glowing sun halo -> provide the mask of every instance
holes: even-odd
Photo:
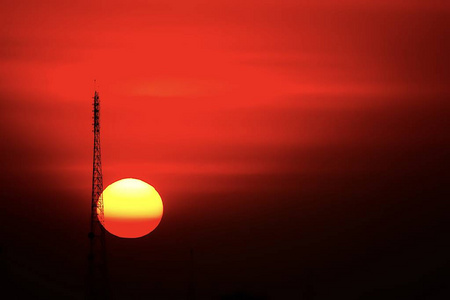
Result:
[[[116,236],[126,238],[135,238],[144,236],[151,232],[157,227],[161,220],[163,212],[163,206],[161,198],[157,191],[150,185],[141,180],[130,178],[126,178],[117,181],[108,186],[102,193],[104,209],[102,224],[107,231]],[[100,210],[97,208],[99,215]]]

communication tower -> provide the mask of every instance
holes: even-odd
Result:
[[[105,230],[102,224],[104,216],[102,195],[103,189],[103,183],[101,157],[100,136],[100,108],[99,93],[95,91],[93,99],[93,126],[94,138],[93,161],[92,194],[91,207],[90,230],[88,236],[90,241],[89,254],[88,258],[89,262],[88,270],[87,295],[87,299],[107,299],[109,294],[107,274],[106,255]]]

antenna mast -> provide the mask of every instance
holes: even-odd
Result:
[[[102,225],[104,216],[102,195],[103,189],[103,183],[101,157],[100,138],[100,103],[98,93],[96,89],[94,94],[93,111],[94,140],[93,163],[92,192],[90,230],[88,235],[90,242],[90,250],[88,258],[89,262],[88,279],[87,286],[88,284],[87,299],[108,299],[108,283],[107,276],[106,255],[105,230]]]

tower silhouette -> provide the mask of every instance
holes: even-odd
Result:
[[[89,254],[88,258],[89,262],[88,271],[87,294],[87,299],[107,299],[109,295],[107,272],[106,257],[105,230],[102,224],[104,216],[102,195],[103,189],[103,183],[101,157],[100,136],[100,104],[98,92],[96,90],[94,94],[93,111],[94,140],[93,159],[92,196],[91,205],[90,231],[88,235],[90,241]]]

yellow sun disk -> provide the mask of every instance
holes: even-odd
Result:
[[[163,209],[161,198],[156,190],[151,186],[140,180],[130,178],[121,180],[112,185],[108,186],[103,192],[104,215],[108,217],[119,218],[158,218],[162,215]]]

